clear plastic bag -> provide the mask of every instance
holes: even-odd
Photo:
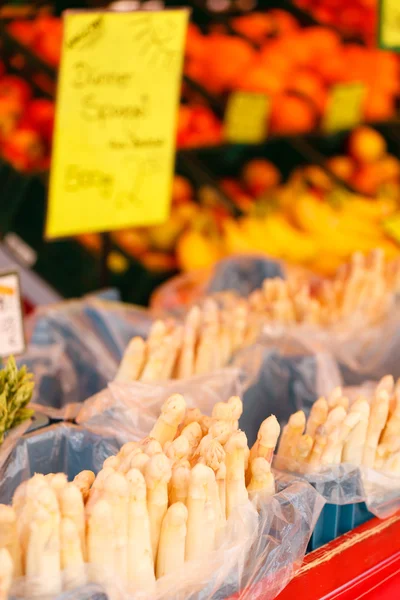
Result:
[[[296,469],[296,465],[289,465],[282,457],[275,457],[273,462],[275,475],[278,483],[288,485],[294,481],[306,481],[312,485],[325,500],[329,504],[341,506],[364,502],[371,513],[381,519],[389,517],[396,513],[400,508],[400,477],[396,477],[363,466],[359,467],[346,463],[329,467],[317,473],[301,473],[301,468]]]
[[[148,593],[130,594],[110,576],[104,573],[105,596],[99,587],[90,583],[78,589],[60,594],[47,596],[45,598],[103,600],[165,600],[170,597],[176,600],[224,600],[241,590],[240,597],[244,600],[273,600],[291,579],[302,561],[310,536],[324,504],[323,499],[309,484],[295,481],[275,495],[260,502],[258,513],[251,503],[244,505],[232,515],[228,522],[227,530],[219,548],[204,558],[186,563],[180,571],[158,580],[155,589]],[[96,472],[100,469],[105,458],[117,452],[123,440],[116,437],[104,439],[82,428],[68,424],[58,424],[29,435],[20,440],[0,474],[0,502],[9,503],[17,486],[35,472],[47,473],[65,471],[71,480],[81,469],[90,469]],[[16,599],[36,596],[27,593],[27,579],[19,579],[13,585],[11,597]],[[91,573],[88,565],[85,573]]]
[[[180,315],[191,305],[198,302],[207,295],[227,291],[234,291],[243,297],[260,287],[265,278],[285,277],[287,273],[293,274],[303,272],[299,268],[288,266],[283,262],[260,255],[240,255],[226,258],[218,262],[212,270],[206,271],[191,272],[174,277],[158,288],[151,298],[151,306],[154,310],[175,315]]]
[[[0,463],[0,503],[9,504],[18,484],[37,473],[65,472],[71,480],[81,471],[87,469],[92,470],[96,473],[101,469],[104,461],[109,456],[117,453],[121,445],[127,440],[115,433],[108,436],[97,435],[93,432],[69,423],[59,423],[27,434],[15,441],[11,449]]]
[[[245,431],[250,445],[255,442],[258,430],[263,420],[271,414],[276,416],[281,425],[285,423],[293,412],[303,409],[307,414],[313,403],[319,396],[327,394],[335,387],[341,385],[342,381],[335,361],[329,352],[324,349],[310,348],[307,343],[298,340],[289,342],[285,337],[278,338],[266,337],[261,339],[251,350],[251,358],[258,366],[258,374],[244,394],[243,399],[244,410],[240,422],[241,429]],[[238,360],[244,361],[245,351],[232,362],[234,366]]]
[[[165,382],[155,383],[134,382],[130,383],[112,382],[102,391],[84,402],[77,416],[77,422],[84,426],[97,431],[118,431],[131,436],[146,437],[157,419],[162,405],[168,397],[175,393],[183,394],[188,408],[198,407],[205,414],[211,415],[213,405],[218,401],[227,401],[231,396],[242,396],[243,386],[241,379],[241,371],[237,368],[225,368],[208,375],[194,377],[184,380],[173,380]]]
[[[27,353],[18,360],[19,364],[26,364],[35,376],[36,386],[32,403],[52,418],[61,419],[73,419],[78,412],[80,403],[105,387],[114,377],[125,348],[131,338],[137,335],[146,336],[152,322],[152,318],[147,311],[136,307],[93,297],[88,297],[80,301],[71,301],[40,309],[34,314],[27,326],[31,333]]]

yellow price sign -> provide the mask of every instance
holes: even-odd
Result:
[[[400,243],[400,213],[397,213],[386,219],[382,223],[384,231],[388,235],[398,243]]]
[[[66,12],[64,19],[64,35],[59,78],[46,230],[47,239],[100,231],[109,231],[131,226],[143,226],[166,221],[169,211],[174,163],[176,123],[188,13],[184,8],[154,12]]]
[[[322,125],[324,130],[328,132],[351,128],[359,123],[362,119],[363,115],[364,103],[367,89],[363,83],[355,82],[352,83],[335,85],[331,90],[330,98]]]
[[[233,143],[261,143],[266,137],[267,133],[268,119],[270,111],[270,98],[266,95],[239,91],[231,94],[227,104],[224,122],[224,131],[226,140]]]
[[[378,28],[379,36],[379,46],[384,49],[388,49],[400,52],[400,0],[379,0],[379,24]]]

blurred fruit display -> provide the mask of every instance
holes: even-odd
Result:
[[[277,8],[233,18],[222,26],[209,24],[205,32],[192,22],[188,30],[184,71],[186,76],[223,105],[228,94],[236,90],[268,94],[272,100],[269,128],[271,134],[283,135],[302,134],[318,128],[327,109],[333,85],[358,81],[364,84],[367,90],[363,110],[363,119],[368,122],[386,121],[396,117],[396,104],[400,90],[400,77],[399,58],[393,53],[382,51],[356,43],[344,42],[337,31],[324,25],[305,25],[288,11]],[[62,31],[60,21],[52,17],[43,16],[33,20],[16,20],[9,24],[8,31],[21,43],[28,47],[45,62],[56,68],[59,62]],[[183,147],[219,144],[223,136],[221,123],[209,106],[205,106],[204,97],[199,107],[191,102],[181,107],[178,125],[178,146]],[[336,14],[345,14],[345,10],[334,9]]]
[[[0,155],[4,158],[18,170],[26,172],[42,171],[48,169],[54,116],[54,105],[52,101],[42,98],[35,98],[29,84],[18,76],[6,73],[4,65],[0,62]]]
[[[312,14],[316,19],[322,23],[335,26],[346,36],[350,38],[357,38],[363,41],[369,45],[374,45],[376,38],[378,0],[352,0],[350,3],[343,0],[295,0],[295,4],[302,9]]]

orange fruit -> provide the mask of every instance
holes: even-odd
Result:
[[[228,89],[241,73],[245,71],[254,59],[256,54],[255,50],[245,40],[221,34],[212,34],[206,38],[207,40],[205,58],[207,73],[207,78],[206,82],[211,81],[219,84],[222,89]]]
[[[278,186],[281,179],[280,173],[276,166],[269,161],[264,159],[253,159],[244,166],[242,173],[242,179],[247,189],[254,197],[258,197],[269,190]]]
[[[387,120],[393,117],[396,109],[395,104],[395,99],[391,94],[387,94],[380,90],[375,88],[369,90],[366,97],[364,105],[364,117],[366,121],[382,121]]]
[[[262,13],[257,12],[236,18],[232,20],[232,26],[235,31],[239,33],[258,44],[260,44],[269,36],[274,32],[274,22],[269,13]]]
[[[381,180],[380,172],[378,164],[364,164],[360,166],[360,167],[351,178],[351,183],[356,190],[363,194],[370,195],[376,195],[378,191]]]
[[[348,150],[350,155],[359,163],[372,163],[382,158],[385,154],[387,150],[386,142],[382,135],[379,132],[372,128],[367,126],[360,126],[350,134],[348,145]]]
[[[327,91],[320,76],[311,70],[303,68],[296,71],[291,75],[288,81],[287,90],[295,92],[307,96],[316,106],[319,112],[323,113],[325,109],[327,100]]]
[[[237,81],[233,83],[234,88],[237,89],[268,94],[269,95],[273,95],[282,91],[283,87],[283,80],[277,73],[267,69],[265,66],[259,63],[255,63],[247,69],[244,73],[241,73]]]
[[[185,52],[186,57],[193,58],[202,58],[204,54],[205,50],[205,38],[198,27],[194,23],[189,23],[187,31],[186,43]]]
[[[303,133],[312,130],[316,125],[316,114],[309,102],[306,100],[296,96],[288,94],[282,94],[277,96],[273,100],[272,105],[270,127],[272,133],[287,134],[292,134]]]
[[[345,156],[335,156],[328,160],[327,163],[328,168],[338,177],[343,180],[347,182],[349,181],[353,174],[355,169],[355,165],[351,157]]]
[[[184,177],[179,175],[175,175],[173,179],[172,190],[172,200],[173,204],[179,204],[184,203],[190,201],[194,197],[194,193],[193,188],[191,184],[188,179]]]
[[[280,9],[273,9],[268,12],[268,14],[273,23],[275,33],[279,36],[297,31],[299,28],[299,24],[296,18],[288,12],[284,10]]]

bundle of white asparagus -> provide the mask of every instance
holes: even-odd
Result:
[[[131,340],[125,352],[116,377],[117,381],[127,382],[138,380],[148,382],[187,378],[196,375],[201,375],[209,373],[227,365],[236,351],[252,343],[257,336],[258,328],[252,327],[247,302],[238,298],[234,305],[219,308],[215,299],[207,298],[202,307],[194,306],[188,313],[183,324],[158,320],[154,323],[146,341],[140,337],[136,337]]]
[[[329,466],[345,463],[372,468],[396,476],[400,475],[400,380],[394,385],[393,376],[385,376],[378,384],[371,399],[361,395],[351,404],[340,388],[336,388],[327,399],[321,396],[313,405],[307,421],[303,410],[292,414],[287,424],[283,429],[278,451],[278,464],[283,464],[290,469],[308,473],[317,472]]]
[[[358,253],[354,254],[349,265],[344,265],[333,280],[325,280],[314,288],[310,283],[303,280],[265,279],[261,289],[254,291],[249,298],[249,310],[261,316],[264,322],[277,322],[285,324],[298,323],[306,323],[330,326],[357,315],[362,317],[363,325],[377,323],[385,317],[393,303],[397,292],[400,288],[400,262],[385,263],[383,252],[375,249],[368,257]]]
[[[17,487],[11,506],[0,505],[0,600],[6,600],[13,579],[24,575],[26,597],[54,596],[64,589],[72,589],[89,581],[106,585],[110,577],[130,593],[137,591],[151,591],[157,579],[178,569],[187,561],[205,557],[222,543],[227,519],[238,508],[252,499],[256,504],[276,491],[270,465],[280,430],[276,417],[271,416],[261,425],[256,443],[249,450],[246,435],[237,427],[242,411],[242,401],[237,396],[216,404],[211,417],[204,416],[198,409],[187,409],[183,396],[175,394],[164,403],[160,416],[148,437],[139,442],[130,442],[124,445],[116,456],[109,457],[96,477],[91,471],[80,472],[70,484],[63,473],[44,475],[37,474]]]

